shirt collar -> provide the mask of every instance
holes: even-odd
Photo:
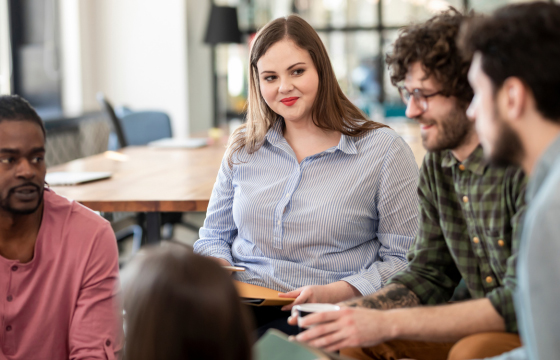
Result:
[[[283,125],[284,123],[282,119],[277,119],[273,124],[272,126],[267,132],[265,136],[265,140],[266,140],[273,145],[277,145],[281,140],[284,140],[283,133]]]
[[[452,167],[456,165],[462,164],[465,168],[465,170],[468,170],[478,175],[483,175],[485,170],[488,165],[487,161],[484,158],[484,154],[481,145],[478,145],[476,149],[470,154],[468,158],[463,161],[462,163],[457,160],[450,150],[444,150],[442,162],[442,167]]]
[[[341,134],[341,138],[336,148],[337,149],[347,154],[357,154],[357,149],[355,143],[357,139],[356,137],[352,137],[344,134]]]
[[[342,134],[338,145],[325,151],[331,153],[339,150],[347,154],[357,154],[357,150],[355,142],[358,138]],[[284,122],[281,118],[274,123],[265,136],[266,140],[273,145],[277,146],[281,142],[285,142],[283,134],[283,130]]]
[[[536,194],[545,180],[551,170],[557,161],[560,154],[560,136],[558,136],[548,147],[544,153],[540,158],[537,163],[534,171],[530,178],[527,188],[526,197],[527,202],[533,199]]]

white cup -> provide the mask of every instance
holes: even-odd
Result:
[[[306,316],[313,313],[323,312],[336,311],[340,310],[340,306],[332,304],[314,303],[310,303],[306,304],[297,305],[292,308],[292,316],[297,316],[298,322],[298,326],[301,333],[304,329],[301,325],[302,318]]]

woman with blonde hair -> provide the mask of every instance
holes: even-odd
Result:
[[[406,255],[417,229],[417,197],[416,192],[418,169],[411,150],[401,137],[384,125],[367,119],[348,99],[340,89],[325,48],[315,30],[299,16],[293,15],[274,20],[263,27],[256,36],[250,52],[248,109],[246,123],[233,134],[216,181],[200,238],[195,244],[195,252],[217,259],[220,264],[242,266],[247,271],[234,273],[237,280],[286,292],[284,296],[296,298],[294,304],[309,302],[336,303],[356,296],[370,294],[381,288],[387,279],[407,265]],[[282,325],[289,314],[274,308],[257,310],[257,325],[278,327],[287,332],[293,332]]]

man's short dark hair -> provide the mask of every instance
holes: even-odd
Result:
[[[0,97],[0,122],[7,121],[27,121],[35,123],[40,127],[46,139],[46,134],[43,122],[37,113],[27,101],[18,95],[5,95]]]
[[[457,47],[456,39],[463,21],[471,16],[463,15],[454,8],[450,9],[433,17],[425,23],[411,25],[403,28],[393,47],[393,52],[388,54],[386,61],[391,71],[391,80],[394,86],[403,81],[412,64],[420,62],[427,77],[432,76],[442,85],[441,93],[445,96],[455,96],[465,108],[470,103],[473,97],[473,91],[468,82],[467,76],[470,65],[470,61],[462,57]]]
[[[560,121],[560,5],[542,2],[535,2],[505,6],[499,9],[490,17],[476,17],[465,23],[459,38],[460,48],[466,58],[471,58],[476,51],[482,54],[481,65],[484,72],[491,80],[496,91],[501,87],[506,79],[510,77],[515,77],[523,81],[531,91],[535,99],[538,111],[546,118],[556,122]]]

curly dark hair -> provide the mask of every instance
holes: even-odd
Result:
[[[521,4],[509,5],[499,9],[490,17],[477,17],[465,22],[461,30],[458,43],[459,47],[466,59],[471,59],[474,52],[480,52],[482,56],[481,66],[485,74],[491,79],[495,92],[499,89],[507,78],[516,77],[523,81],[533,94],[538,111],[546,118],[556,122],[560,122],[560,69],[558,62],[560,57],[560,5],[551,3],[537,2]]]
[[[412,25],[402,28],[399,36],[393,46],[393,52],[388,54],[386,60],[391,73],[391,81],[395,86],[404,80],[411,65],[417,62],[421,63],[427,77],[432,76],[442,85],[441,93],[445,96],[454,96],[459,100],[460,104],[466,107],[471,101],[473,97],[473,91],[468,82],[467,76],[471,61],[463,58],[457,48],[456,39],[462,23],[473,15],[464,15],[451,6],[450,9],[439,14],[424,23]]]

